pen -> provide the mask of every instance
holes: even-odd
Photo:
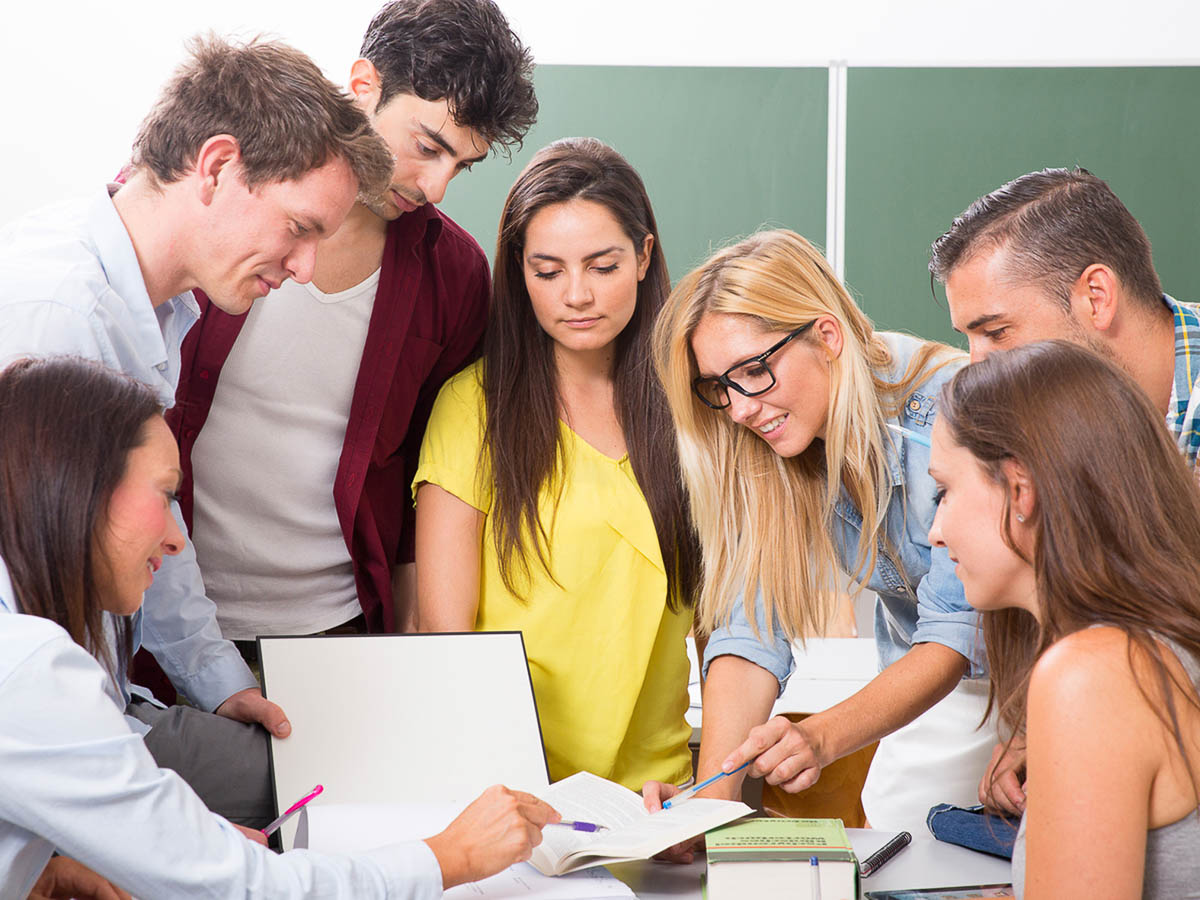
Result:
[[[291,806],[281,815],[262,830],[263,834],[269,836],[277,830],[290,818],[323,791],[323,786],[318,783],[312,790]]]
[[[606,826],[596,824],[577,820],[565,820],[547,824],[551,825],[564,826],[569,827],[576,831],[583,832],[596,832],[608,830]]]
[[[859,867],[860,877],[867,877],[871,875],[894,857],[911,842],[911,834],[906,831],[902,831],[886,843],[876,852],[863,861]]]
[[[819,866],[819,859],[815,856],[810,856],[811,886],[810,897],[814,900],[822,900],[820,875]]]
[[[919,433],[895,424],[888,423],[886,427],[900,435],[926,447],[931,447],[931,440],[927,437]]]
[[[699,791],[721,778],[735,773],[749,765],[752,760],[747,760],[746,762],[734,769],[728,772],[721,772],[690,788],[663,803],[663,809],[668,809],[681,803],[689,799]]]

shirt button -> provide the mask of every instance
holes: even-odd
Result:
[[[913,399],[909,401],[908,407],[911,411],[915,412],[920,409],[920,403],[917,399]]]

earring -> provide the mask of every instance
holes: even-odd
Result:
[[[1016,517],[1017,521],[1020,523],[1024,523],[1025,521],[1025,516],[1022,514],[1018,513]]]

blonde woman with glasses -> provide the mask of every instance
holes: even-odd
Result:
[[[876,333],[815,247],[794,232],[766,231],[719,252],[681,281],[658,319],[655,334],[656,363],[668,395],[704,566],[698,621],[706,634],[703,737],[697,779],[751,765],[707,790],[710,796],[736,796],[746,772],[793,793],[812,786],[828,763],[906,727],[964,682],[984,675],[976,615],[968,605],[946,550],[931,547],[927,536],[936,508],[935,487],[928,475],[929,441],[938,390],[966,360],[950,347],[895,333]],[[986,708],[986,686],[971,682],[916,727],[882,742],[862,799],[874,826],[892,828],[917,824],[936,802],[972,802],[995,736],[975,733]],[[798,724],[767,716],[793,669],[792,641],[824,632],[835,611],[845,575],[878,594],[874,625],[881,671],[866,687],[845,701]],[[676,791],[652,781],[644,790],[651,810]]]

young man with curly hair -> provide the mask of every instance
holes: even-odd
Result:
[[[403,600],[412,571],[412,509],[408,492],[430,407],[443,381],[477,355],[491,284],[485,254],[468,234],[437,209],[451,179],[487,157],[492,149],[518,144],[537,116],[530,56],[492,0],[393,0],[374,16],[347,86],[396,157],[388,189],[355,205],[343,227],[320,245],[311,284],[285,284],[241,318],[201,301],[205,313],[183,347],[183,371],[172,423],[180,443],[184,474],[182,503],[223,634],[252,655],[255,635],[405,630],[409,607]]]

